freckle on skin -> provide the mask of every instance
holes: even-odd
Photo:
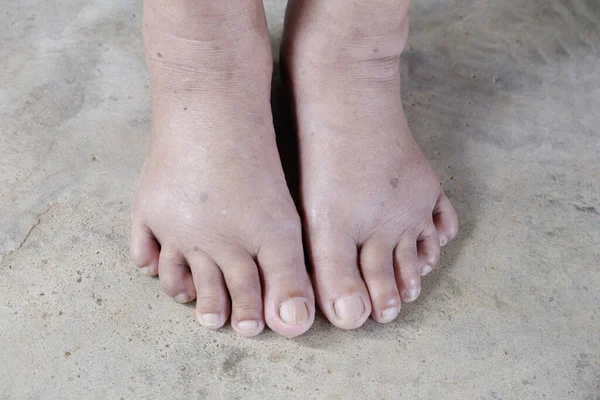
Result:
[[[397,188],[398,186],[399,180],[398,178],[395,178],[391,179],[389,183],[390,183],[390,184],[393,188]]]

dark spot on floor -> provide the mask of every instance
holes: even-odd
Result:
[[[397,188],[398,186],[399,180],[398,178],[395,178],[391,179],[389,183],[390,183],[390,184],[393,188]]]
[[[64,122],[76,116],[82,109],[85,99],[85,80],[78,76],[63,79],[59,79],[44,83],[30,92],[28,99],[19,113],[25,113],[31,116],[32,121],[47,128],[59,126]]]
[[[245,351],[237,349],[233,349],[229,354],[223,363],[222,368],[225,373],[232,375],[236,375],[236,369],[237,365],[241,363],[243,359],[247,357],[247,353]]]
[[[159,51],[157,54],[157,57],[162,58],[163,57],[161,53]]]
[[[598,215],[600,215],[600,214],[595,207],[591,206],[580,206],[575,204],[571,205],[578,211],[586,213],[590,213]]]

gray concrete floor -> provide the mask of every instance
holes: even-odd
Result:
[[[346,332],[331,327],[321,316],[308,335],[289,341],[268,332],[253,340],[238,338],[229,328],[217,333],[200,329],[190,307],[178,305],[161,293],[158,281],[139,275],[128,259],[129,206],[145,150],[149,128],[148,86],[140,34],[140,2],[85,0],[1,0],[0,15],[0,398],[133,398],[520,399],[600,399],[600,3],[595,0],[416,0],[412,10],[412,35],[403,60],[403,98],[414,133],[439,174],[461,217],[461,237],[444,252],[442,266],[426,280],[421,300],[405,307],[398,321],[384,327],[371,321],[361,330]],[[280,37],[283,0],[266,1],[274,42]],[[289,132],[289,123],[279,115],[280,131]]]

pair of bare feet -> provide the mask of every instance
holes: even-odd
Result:
[[[439,261],[440,248],[457,235],[457,216],[440,186],[439,180],[412,138],[403,112],[400,97],[399,57],[408,36],[407,0],[298,0],[289,2],[281,57],[296,115],[300,156],[302,221],[291,198],[277,151],[269,101],[272,70],[272,57],[266,20],[261,0],[146,0],[144,8],[144,35],[151,81],[153,120],[151,143],[134,202],[131,252],[134,263],[151,276],[159,275],[163,290],[181,304],[196,300],[196,316],[203,326],[217,330],[230,318],[235,331],[247,337],[259,334],[266,325],[283,336],[294,337],[307,331],[315,318],[315,300],[331,323],[346,330],[360,327],[370,316],[381,324],[395,320],[403,302],[412,302],[419,296],[422,279]],[[312,283],[304,263],[303,231],[311,267]]]

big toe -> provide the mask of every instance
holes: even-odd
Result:
[[[357,260],[357,245],[347,236],[324,233],[313,233],[310,237],[310,256],[313,267],[313,282],[318,302],[322,311],[332,324],[343,329],[354,329],[363,325],[371,313],[371,304],[367,289],[361,276]]]
[[[286,337],[294,337],[302,334],[308,330],[314,321],[315,309],[313,290],[310,281],[304,262],[300,229],[298,224],[297,234],[290,237],[281,236],[267,245],[263,245],[258,256],[258,264],[263,277],[264,305],[265,321],[272,330]]]

